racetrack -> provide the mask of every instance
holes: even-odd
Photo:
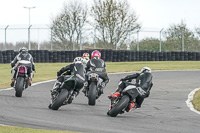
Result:
[[[141,108],[125,114],[119,115],[115,118],[110,117],[106,115],[110,102],[107,96],[116,89],[119,79],[131,73],[119,74],[109,74],[110,82],[104,90],[104,94],[98,99],[95,106],[91,106],[87,105],[88,102],[86,97],[81,92],[71,105],[62,106],[58,111],[49,110],[47,106],[48,106],[50,99],[50,90],[55,82],[45,83],[30,87],[23,92],[23,98],[18,98],[14,96],[14,90],[0,91],[0,124],[15,126],[34,128],[54,130],[65,130],[81,132],[100,133],[145,133],[149,132],[160,133],[190,133],[188,132],[196,133],[200,131],[200,115],[189,110],[185,102],[187,99],[189,93],[194,89],[200,87],[200,71],[193,70],[195,71],[153,71],[153,81],[154,85],[149,98],[145,99],[144,103]]]

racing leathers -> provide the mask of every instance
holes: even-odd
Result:
[[[35,62],[34,64],[32,55],[25,51],[26,52],[20,52],[14,59],[11,63],[12,70],[11,71],[12,74],[11,81],[12,79],[11,84],[11,88],[14,84],[14,80],[16,77],[16,75],[17,67],[21,65],[20,61],[25,61],[30,63],[24,64],[22,65],[26,65],[27,69],[27,73],[30,79],[30,83],[33,77],[33,71],[35,71]]]
[[[106,69],[106,65],[104,61],[96,56],[94,57],[90,60],[88,62],[86,65],[86,72],[87,74],[91,72],[93,72],[97,73],[102,80],[103,80],[100,86],[102,90],[102,94],[103,92],[103,87],[104,89],[106,85],[109,81],[108,74],[107,76]],[[88,75],[86,75],[86,83],[85,83],[83,92],[85,93],[85,89],[88,89],[88,85],[87,78],[88,80]]]
[[[65,87],[69,87],[69,89],[73,88],[75,83],[76,85],[76,88],[74,89],[73,98],[74,98],[78,95],[80,90],[83,86],[85,81],[85,68],[81,61],[80,63],[79,61],[79,63],[75,62],[75,63],[70,64],[65,67],[61,68],[57,73],[57,75],[58,77],[56,82],[52,90],[51,89],[51,94],[52,96],[56,93],[60,91],[61,90],[60,86],[61,87],[62,82],[64,82],[64,80],[69,79],[73,79],[73,80],[70,80],[65,83]],[[73,82],[74,79],[76,82],[76,83]],[[71,101],[73,100],[72,98]]]
[[[116,93],[109,96],[107,97],[110,98],[112,101],[112,98],[119,96],[122,91],[128,86],[131,85],[135,85],[137,90],[138,94],[136,94],[136,100],[134,104],[135,104],[134,108],[140,108],[142,103],[143,103],[144,99],[145,98],[149,96],[150,92],[151,89],[153,85],[152,81],[152,77],[153,77],[151,73],[145,72],[141,73],[137,73],[132,75],[125,76],[127,77],[121,79],[121,83],[120,81],[117,91],[116,89]],[[134,84],[130,82],[132,81],[134,79],[136,79],[136,83]],[[130,106],[133,104],[130,102],[129,106]],[[131,106],[128,111],[132,108]],[[125,81],[129,81],[129,82],[125,82]]]

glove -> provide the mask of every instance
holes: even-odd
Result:
[[[57,72],[57,76],[60,76],[60,72]]]
[[[15,65],[14,63],[11,63],[11,64],[12,69]]]
[[[123,78],[121,79],[119,80],[121,81],[125,81],[125,79]]]

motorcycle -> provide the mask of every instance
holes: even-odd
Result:
[[[111,98],[111,102],[110,107],[107,113],[107,115],[112,116],[110,117],[115,117],[119,114],[121,114],[125,112],[126,110],[128,113],[129,109],[129,105],[130,101],[132,102],[136,100],[136,95],[137,97],[138,93],[137,89],[135,85],[130,85],[128,86],[123,90],[119,96],[112,100]]]
[[[50,106],[52,107],[49,107],[53,110],[58,110],[61,106],[66,105],[71,103],[73,99],[72,95],[76,87],[76,82],[77,82],[76,80],[71,78],[68,76],[66,76],[64,82],[63,81],[59,89],[56,94],[52,96],[52,100]],[[68,82],[72,82],[74,86],[71,88],[69,88],[67,84]]]
[[[88,105],[95,105],[96,103],[96,99],[98,99],[103,92],[102,93],[102,89],[101,86],[100,86],[103,80],[101,79],[97,73],[93,72],[89,72],[88,75],[88,86],[89,86],[87,90],[86,88],[86,97],[88,97]]]
[[[18,61],[16,74],[15,78],[16,77],[14,81],[14,84],[13,88],[14,86],[16,93],[15,91],[15,96],[18,97],[22,97],[22,93],[24,89],[25,91],[26,87],[27,89],[30,83],[29,77],[27,72],[28,68],[27,67],[32,65],[30,61],[22,60],[20,61]]]

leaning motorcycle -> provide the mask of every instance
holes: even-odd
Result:
[[[74,79],[67,77],[65,77],[64,83],[63,81],[58,91],[55,95],[52,96],[51,107],[52,110],[58,110],[61,106],[66,105],[71,103],[72,95],[76,86],[77,81]],[[73,87],[71,88],[69,88],[67,84],[68,82],[72,82],[73,83]]]
[[[98,99],[102,93],[102,89],[101,86],[100,86],[103,80],[101,79],[97,73],[94,72],[96,71],[91,71],[93,72],[89,72],[88,75],[88,89],[86,89],[86,97],[88,97],[88,105],[95,105],[96,103],[96,99]]]
[[[111,101],[110,107],[107,113],[107,115],[112,116],[110,117],[115,117],[119,114],[121,114],[128,110],[129,110],[128,104],[129,106],[130,101],[135,101],[136,99],[137,94],[138,96],[138,92],[135,85],[130,85],[128,86],[123,90],[119,96],[112,100]]]
[[[14,82],[14,86],[16,93],[15,91],[15,96],[18,97],[22,97],[22,93],[24,89],[25,90],[27,87],[28,89],[29,81],[30,83],[29,77],[27,72],[28,68],[26,67],[30,66],[31,67],[32,65],[30,61],[22,60],[20,61],[18,61],[17,66],[16,76],[14,77],[16,77]]]

